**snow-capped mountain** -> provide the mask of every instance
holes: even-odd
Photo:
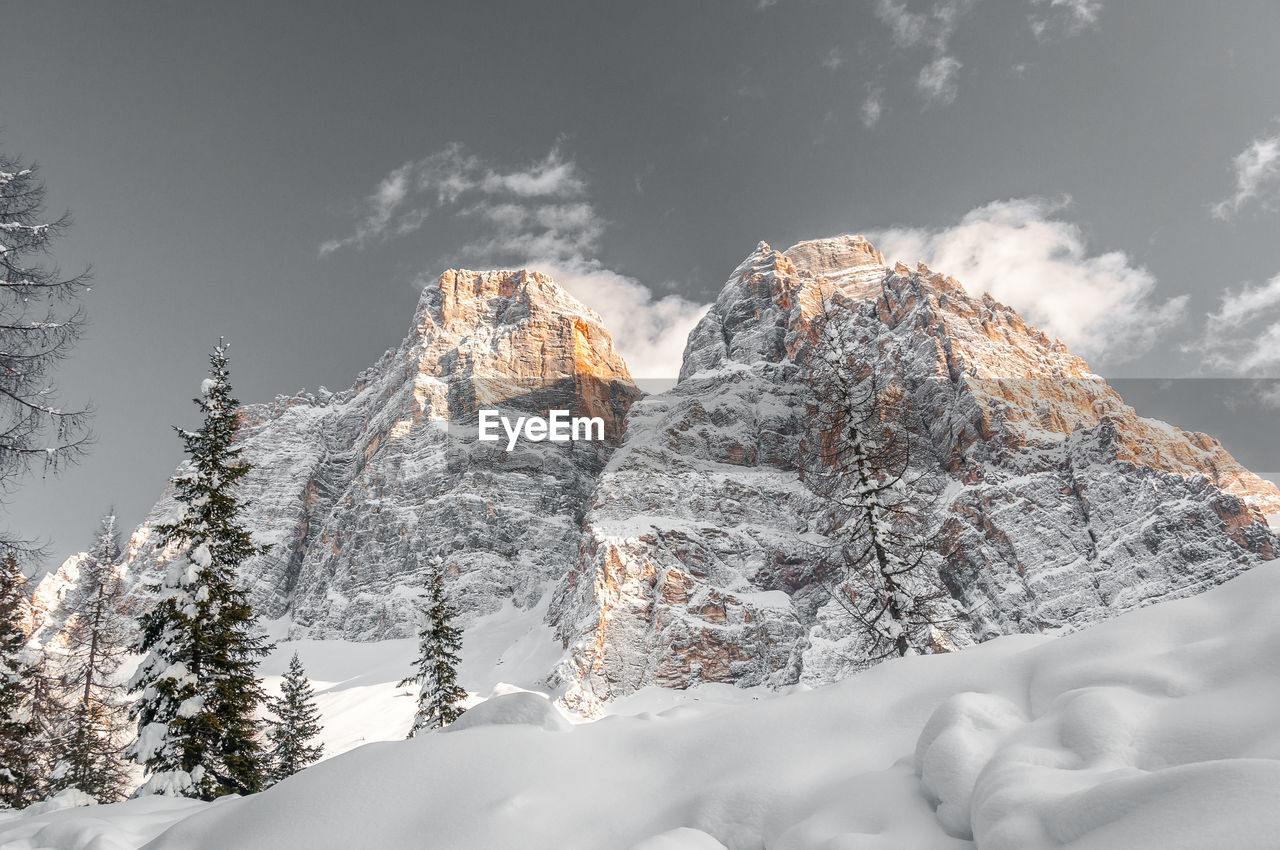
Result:
[[[248,525],[271,550],[249,563],[243,573],[259,612],[269,620],[289,615],[295,636],[372,640],[416,634],[422,577],[431,553],[447,553],[450,590],[459,607],[471,617],[494,613],[509,599],[519,609],[533,608],[576,558],[580,521],[607,451],[618,441],[629,405],[640,396],[600,319],[545,276],[531,272],[447,272],[424,292],[408,337],[344,393],[278,398],[270,404],[245,406],[242,413],[244,458],[253,466],[240,491],[250,503]],[[529,413],[559,407],[588,413],[605,421],[605,441],[598,443],[521,443],[509,453],[504,442],[476,442],[475,421],[480,406]],[[168,493],[129,540],[130,571],[139,576],[161,559],[149,530],[175,507]]]
[[[242,445],[253,468],[242,484],[251,529],[273,548],[245,565],[244,577],[263,616],[284,619],[290,636],[364,641],[411,636],[418,627],[423,565],[437,551],[445,556],[448,587],[467,624],[512,610],[523,627],[491,641],[496,664],[515,643],[536,648],[569,706],[587,712],[646,685],[822,683],[839,679],[851,669],[849,630],[815,581],[804,542],[812,508],[795,459],[812,397],[801,379],[817,309],[828,298],[860,359],[850,368],[873,369],[904,389],[921,418],[926,463],[947,480],[936,546],[946,557],[942,576],[965,619],[966,639],[1078,627],[1154,601],[1195,593],[1275,556],[1278,543],[1264,516],[1280,512],[1280,491],[1241,467],[1215,440],[1137,416],[1085,363],[993,299],[968,295],[955,280],[925,268],[889,267],[874,247],[858,236],[799,243],[784,253],[763,244],[733,272],[715,305],[690,336],[678,385],[642,399],[600,318],[539,273],[449,271],[424,292],[407,339],[342,393],[286,397],[244,408]],[[479,443],[474,422],[481,406],[535,414],[567,407],[606,420],[606,439],[598,443]],[[129,573],[140,577],[162,560],[150,529],[175,508],[167,493],[129,541]]]
[[[750,684],[821,683],[839,679],[858,659],[839,608],[815,582],[799,531],[807,527],[806,491],[795,461],[810,397],[800,377],[816,314],[824,297],[839,303],[842,329],[863,361],[849,368],[870,369],[904,387],[925,426],[921,437],[931,451],[919,458],[947,478],[937,550],[947,554],[943,578],[968,619],[969,638],[1079,626],[1161,599],[1192,594],[1275,556],[1277,542],[1264,517],[1280,511],[1280,491],[1240,466],[1214,439],[1140,417],[1080,359],[989,297],[971,297],[954,280],[925,268],[887,267],[877,249],[858,236],[799,243],[784,253],[763,244],[735,270],[709,313],[691,334],[678,386],[633,405],[626,438],[599,480],[593,508],[586,518],[582,558],[562,588],[568,611],[557,628],[571,650],[560,671],[570,703],[586,709],[649,684],[679,687],[704,680]]]

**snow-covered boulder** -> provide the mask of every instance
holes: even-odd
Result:
[[[644,840],[633,846],[630,850],[725,850],[725,845],[703,831],[685,827],[681,827]]]
[[[511,725],[530,726],[550,731],[568,731],[572,726],[551,701],[542,695],[526,691],[517,691],[491,697],[468,710],[441,731],[446,732],[456,732],[488,726]]]

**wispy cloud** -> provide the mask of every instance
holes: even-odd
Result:
[[[898,47],[908,48],[925,45],[940,53],[945,53],[961,15],[972,8],[977,0],[938,0],[928,12],[911,12],[904,0],[875,0],[874,13],[890,30],[894,42]]]
[[[580,168],[555,145],[545,157],[521,167],[501,167],[484,162],[457,143],[392,170],[358,206],[352,233],[322,243],[319,254],[326,256],[342,250],[361,250],[412,233],[431,217],[448,217],[467,226],[468,236],[443,262],[479,268],[533,268],[551,274],[564,288],[603,317],[635,378],[666,379],[677,375],[687,334],[709,307],[672,294],[656,299],[650,289],[635,279],[608,269],[597,257],[607,224],[590,199],[589,182]]]
[[[597,261],[578,258],[568,261],[533,264],[549,274],[569,292],[598,313],[611,333],[617,350],[622,353],[632,375],[644,388],[655,389],[672,382],[678,375],[688,334],[710,308],[710,304],[698,304],[674,293],[656,299],[651,290],[632,278],[610,270]]]
[[[1021,198],[993,203],[968,212],[957,225],[937,230],[895,228],[877,233],[873,237],[887,257],[911,263],[918,260],[956,277],[972,294],[986,292],[1021,311],[1031,322],[1067,343],[1078,354],[1115,363],[1148,351],[1160,334],[1185,317],[1186,295],[1161,301],[1156,295],[1157,280],[1146,268],[1136,265],[1124,252],[1091,253],[1080,227],[1060,217],[1070,199]]]
[[[930,103],[951,104],[958,95],[957,75],[962,66],[961,62],[953,56],[942,54],[921,69],[917,78],[917,88]]]
[[[1044,39],[1058,33],[1073,35],[1097,26],[1102,7],[1100,0],[1030,0],[1033,10],[1029,17],[1031,29],[1037,38]]]
[[[860,108],[860,120],[864,127],[870,129],[878,124],[883,114],[883,88],[877,84],[869,85],[867,95]]]
[[[504,199],[512,199],[522,204],[537,203],[520,210],[538,219],[552,219],[563,201],[581,197],[585,192],[586,185],[575,164],[565,159],[558,146],[553,146],[545,157],[522,168],[499,170],[487,166],[457,143],[417,160],[407,162],[390,172],[358,205],[352,232],[343,237],[326,240],[319,248],[322,256],[344,249],[361,250],[371,245],[409,234],[419,229],[431,215],[470,201],[471,207],[461,211],[485,214],[492,208],[504,206]]]
[[[894,45],[899,48],[927,47],[934,56],[920,71],[917,77],[917,89],[927,102],[950,103],[955,99],[957,90],[956,76],[963,64],[950,53],[950,41],[962,17],[973,8],[978,0],[938,0],[928,12],[912,12],[903,0],[877,0],[873,10],[877,18],[889,29]]]
[[[1225,220],[1232,218],[1251,202],[1256,202],[1266,209],[1274,209],[1280,200],[1280,132],[1255,139],[1240,153],[1234,158],[1235,190],[1232,196],[1214,205],[1211,210],[1215,217]]]
[[[1203,335],[1184,349],[1200,354],[1209,366],[1235,374],[1252,377],[1274,377],[1280,366],[1280,274],[1261,286],[1246,284],[1239,289],[1224,291],[1217,311],[1206,314]]]
[[[824,56],[821,63],[824,68],[833,72],[839,69],[844,63],[844,59],[842,53],[839,48],[833,46]]]
[[[872,8],[876,17],[888,30],[892,45],[899,50],[927,51],[930,57],[920,67],[915,79],[917,91],[927,104],[951,104],[958,96],[960,73],[964,65],[952,49],[953,37],[964,21],[978,5],[981,0],[937,0],[930,6],[913,11],[906,0],[875,0]],[[1045,40],[1055,34],[1074,35],[1097,25],[1102,6],[1101,0],[1024,0],[1030,8],[1028,23],[1037,39]]]

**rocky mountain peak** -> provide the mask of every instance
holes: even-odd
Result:
[[[917,464],[948,482],[937,509],[939,571],[974,641],[1001,634],[1072,629],[1156,600],[1188,595],[1277,556],[1278,545],[1264,518],[1280,511],[1280,491],[1240,466],[1214,439],[1139,416],[1089,365],[991,297],[969,295],[958,282],[921,264],[888,266],[867,239],[854,236],[803,242],[782,253],[763,243],[733,271],[715,304],[690,335],[678,386],[634,405],[625,441],[598,481],[579,563],[564,586],[573,591],[557,627],[570,652],[558,671],[569,703],[591,712],[603,701],[651,684],[679,686],[702,681],[779,684],[832,681],[858,667],[857,631],[813,576],[799,529],[809,528],[813,501],[797,471],[797,448],[815,399],[803,376],[823,298],[851,356],[848,367],[892,384],[916,413]]]
[[[585,373],[604,379],[632,382],[627,366],[614,347],[611,336],[598,315],[560,287],[550,276],[526,269],[480,272],[454,268],[441,275],[434,285],[425,288],[416,312],[412,337],[427,356],[423,366],[433,366],[439,358],[453,351],[464,359],[483,356],[486,362],[499,355],[523,368],[540,363],[539,376],[550,379]]]
[[[564,406],[604,417],[608,438],[615,443],[620,437],[629,400],[640,395],[601,318],[558,285],[550,276],[526,269],[491,271],[450,269],[423,292],[403,359],[413,362],[419,418],[454,419],[467,416],[484,406],[511,406],[535,412],[559,405],[553,399],[566,398]]]
[[[296,635],[373,639],[414,634],[421,620],[419,593],[430,554],[447,554],[451,594],[468,619],[495,612],[505,604],[531,609],[575,557],[579,524],[599,472],[622,435],[629,406],[641,396],[601,319],[546,275],[526,269],[490,271],[451,269],[424,289],[407,338],[341,393],[303,394],[242,408],[241,444],[251,469],[241,484],[257,539],[273,548],[245,565],[243,575],[259,611],[269,618],[290,616]],[[515,447],[477,440],[476,419],[482,407],[515,417],[560,409],[605,420],[603,442],[526,442]],[[172,553],[160,549],[151,529],[176,509],[168,491],[131,539],[127,568],[135,579],[157,569]]]
[[[451,269],[446,271],[432,284],[424,287],[415,316],[415,328],[421,336],[427,328],[444,329],[462,335],[479,328],[494,328],[531,320],[544,320],[553,316],[565,316],[603,328],[599,315],[566,292],[550,275],[527,269],[482,271]]]
[[[860,235],[846,235],[823,239],[804,241],[797,243],[785,251],[785,256],[794,263],[797,268],[825,278],[836,284],[849,289],[870,283],[878,284],[886,271],[884,255],[865,237]]]
[[[528,635],[493,651],[538,654],[572,706],[592,712],[601,702],[650,684],[829,682],[856,668],[859,647],[830,595],[816,583],[801,536],[812,520],[812,497],[797,469],[797,452],[816,399],[804,378],[817,314],[826,298],[857,370],[872,370],[899,390],[918,414],[921,470],[946,479],[935,535],[943,578],[974,641],[1001,634],[1075,628],[1155,600],[1194,593],[1274,556],[1280,544],[1263,519],[1280,511],[1280,491],[1241,467],[1214,439],[1138,416],[1085,362],[993,298],[969,295],[954,279],[919,264],[889,266],[865,236],[844,236],[800,242],[783,252],[763,242],[734,270],[711,309],[690,334],[677,386],[643,398],[599,317],[538,271],[448,271],[424,290],[408,337],[345,391],[245,407],[240,439],[252,468],[241,484],[257,539],[274,546],[241,572],[264,618],[288,617],[292,635],[367,640],[412,636],[420,625],[424,563],[437,552],[444,556],[449,590],[468,627],[488,617],[518,617]],[[480,406],[521,414],[566,407],[606,419],[605,442],[500,444],[477,441],[474,425]],[[128,573],[139,578],[172,555],[159,549],[150,530],[175,508],[168,493],[129,540]],[[72,565],[47,587],[40,605],[50,608]]]

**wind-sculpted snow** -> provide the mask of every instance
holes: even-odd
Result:
[[[708,685],[678,693],[646,691],[615,703],[602,721],[563,726],[537,695],[499,696],[486,722],[454,731],[370,744],[312,766],[261,794],[209,803],[149,798],[104,806],[0,815],[0,846],[135,848],[201,850],[313,847],[444,847],[537,850],[656,850],[666,848],[933,850],[1270,850],[1280,832],[1280,737],[1280,668],[1273,657],[1280,638],[1280,565],[1267,564],[1192,599],[1163,602],[1064,637],[1008,635],[958,653],[890,660],[834,686],[779,695]],[[369,665],[350,663],[369,648],[354,645],[344,673],[341,650],[300,644],[307,668],[329,681],[366,675]],[[410,720],[411,700],[405,696],[397,727],[381,729],[386,705],[365,703],[363,726],[399,738]],[[359,707],[348,706],[343,725],[360,729]],[[389,688],[393,669],[374,673]],[[279,669],[294,649],[281,648]]]

